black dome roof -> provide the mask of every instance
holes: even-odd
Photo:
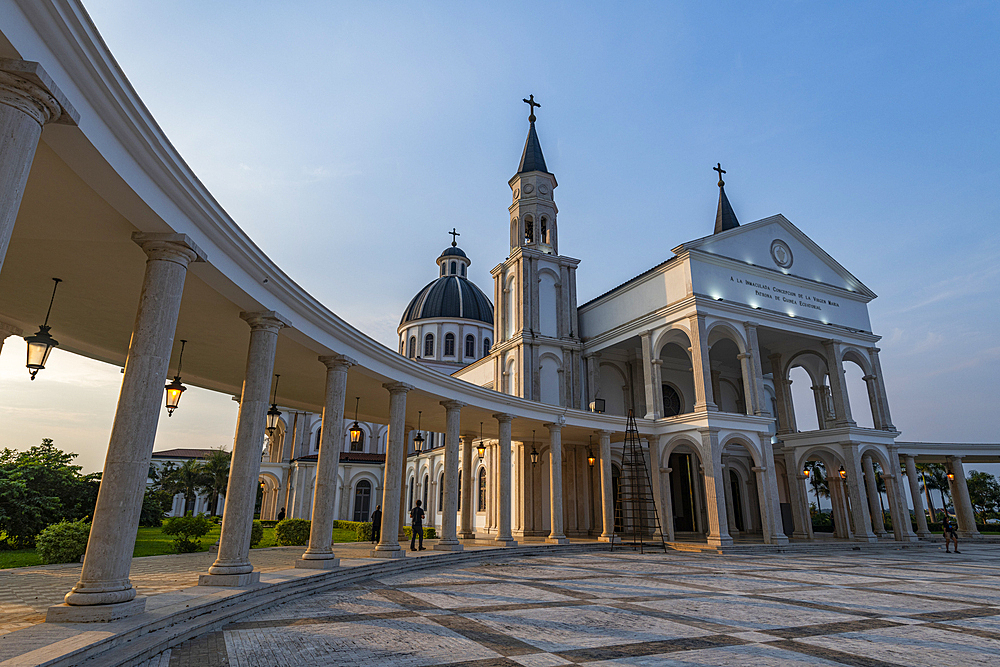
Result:
[[[459,256],[464,258],[468,258],[465,252],[456,246],[452,246],[445,249],[441,254],[441,256]]]
[[[404,312],[400,324],[420,319],[439,318],[456,318],[473,320],[493,325],[493,305],[483,292],[473,283],[466,278],[455,275],[449,275],[438,278],[427,285],[412,299]]]

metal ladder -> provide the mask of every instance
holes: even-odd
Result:
[[[643,554],[645,546],[660,548],[666,553],[667,549],[654,497],[650,475],[646,463],[633,412],[629,410],[625,440],[623,444],[622,464],[617,496],[615,500],[615,516],[614,535],[611,543],[613,552],[616,538],[621,538],[621,546],[629,546]],[[658,535],[658,541],[653,538]]]

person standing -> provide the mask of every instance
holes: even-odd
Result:
[[[421,506],[423,501],[417,499],[416,506],[410,510],[411,526],[411,542],[410,551],[418,550],[414,547],[419,537],[419,550],[425,549],[422,544],[423,540],[423,526],[422,524],[425,513]]]
[[[954,541],[954,553],[961,553],[958,548],[957,532],[955,526],[950,517],[946,512],[942,521],[943,532],[946,548],[946,552],[950,554],[950,543]]]
[[[382,513],[379,505],[377,505],[371,516],[371,520],[372,524],[370,533],[372,542],[378,544],[380,537],[380,533]]]
[[[286,514],[285,509],[283,506],[279,511],[277,517],[277,521],[281,521],[285,519]]]

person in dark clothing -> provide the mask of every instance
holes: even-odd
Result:
[[[418,550],[416,547],[416,542],[419,538],[419,550],[425,550],[422,544],[423,540],[423,519],[425,512],[421,507],[422,501],[417,499],[416,506],[410,510],[411,526],[411,542],[410,551]]]
[[[371,539],[373,543],[378,544],[380,538],[380,534],[382,513],[379,505],[377,505],[371,516]]]
[[[958,548],[957,532],[954,524],[949,516],[946,513],[942,522],[943,532],[946,548],[946,552],[950,554],[950,543],[953,542],[955,547],[954,552],[957,553],[961,553]]]
[[[278,516],[277,514],[277,519],[279,522],[285,519],[286,514],[285,509],[283,506],[279,511]]]

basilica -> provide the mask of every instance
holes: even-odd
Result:
[[[487,389],[552,405],[613,415],[633,414],[656,426],[641,436],[663,539],[723,546],[740,539],[783,545],[789,538],[814,539],[807,479],[818,463],[825,472],[835,537],[863,541],[916,539],[904,486],[908,482],[918,534],[928,535],[913,461],[924,449],[908,454],[893,425],[879,358],[878,335],[872,332],[867,306],[877,295],[781,214],[741,225],[726,195],[722,166],[717,164],[719,197],[714,226],[706,215],[706,235],[675,246],[671,258],[579,305],[575,277],[581,261],[560,253],[560,237],[555,176],[547,167],[537,129],[533,96],[527,136],[517,170],[509,181],[509,255],[495,263],[490,297],[467,277],[472,260],[457,244],[458,231],[435,261],[434,278],[410,300],[398,325],[398,353],[437,371]],[[622,464],[621,433],[596,431],[585,440],[561,442],[560,493],[554,494],[548,432],[511,442],[511,499],[499,495],[500,442],[477,433],[464,434],[458,486],[459,538],[497,537],[502,503],[510,502],[511,537],[615,539],[614,506]],[[309,517],[320,441],[319,415],[289,410],[268,439],[261,466],[261,517]],[[342,520],[367,521],[381,497],[388,427],[356,419],[344,418],[335,514]],[[404,510],[421,500],[431,526],[442,526],[445,488],[445,434],[423,431],[420,417],[408,426],[406,471],[401,503]],[[857,365],[868,390],[865,396],[849,395],[844,368]],[[792,374],[808,384],[813,404],[796,406],[791,393]],[[957,511],[964,534],[975,535],[975,523]],[[859,427],[851,410],[863,410],[871,427]],[[562,526],[552,526],[557,499],[562,508]],[[797,416],[816,427],[800,431]]]

